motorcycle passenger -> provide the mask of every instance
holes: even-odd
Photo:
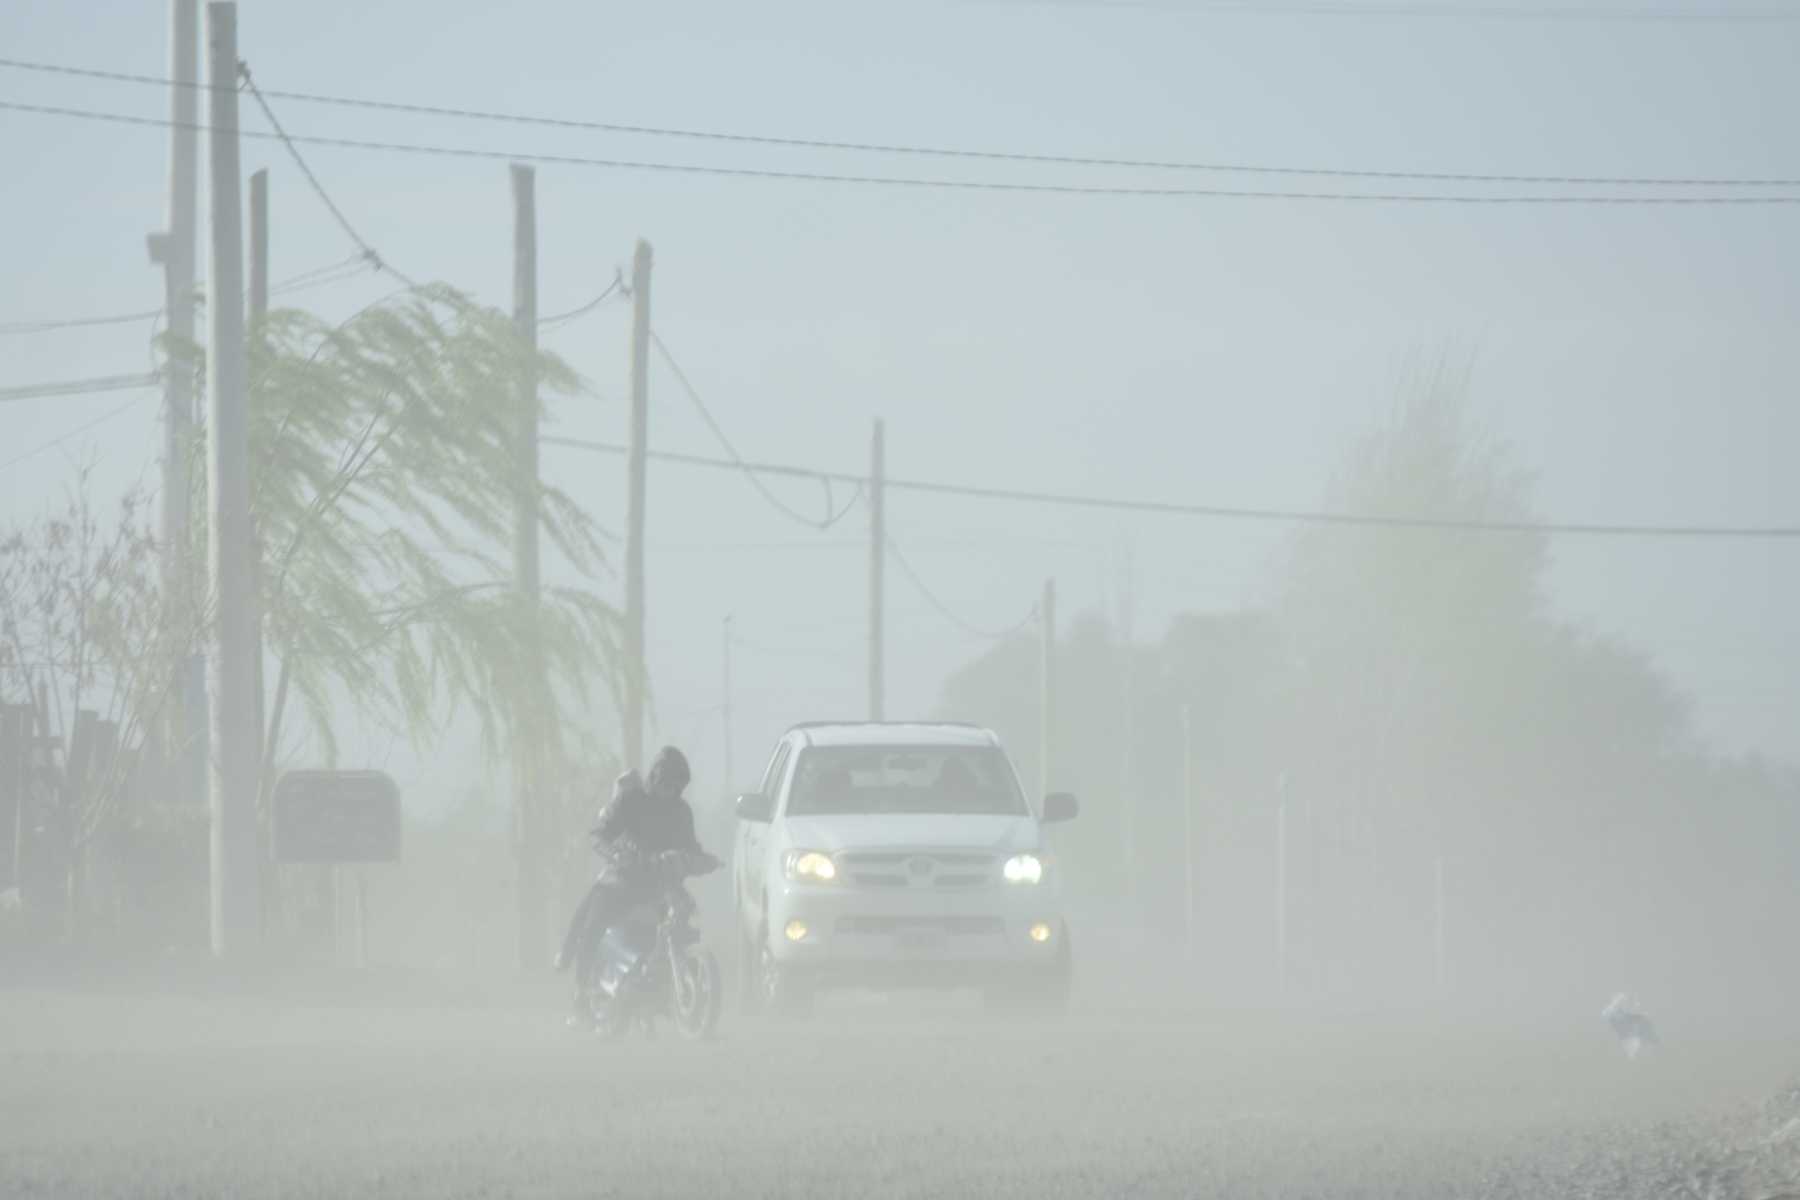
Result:
[[[634,770],[621,775],[614,785],[612,797],[591,834],[603,862],[601,872],[575,912],[555,964],[560,971],[575,967],[578,988],[586,978],[589,958],[607,928],[621,919],[634,907],[656,897],[655,859],[670,852],[697,855],[715,867],[719,861],[704,851],[697,840],[693,810],[682,794],[691,777],[686,757],[673,746],[663,747],[642,780]]]

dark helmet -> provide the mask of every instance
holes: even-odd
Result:
[[[656,755],[647,772],[646,786],[653,795],[678,796],[691,780],[690,766],[682,752],[672,746],[665,746]]]

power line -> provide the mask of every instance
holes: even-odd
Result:
[[[826,517],[822,520],[815,520],[789,506],[771,491],[738,452],[709,410],[658,334],[652,329],[650,337],[658,352],[673,373],[707,425],[736,466],[740,468],[755,488],[776,509],[792,519],[821,531],[829,530],[851,510],[862,495],[863,483],[861,479],[853,480],[856,490],[842,508],[835,511],[830,488],[834,480],[818,475],[813,476],[826,487]]]
[[[0,388],[0,403],[45,398],[94,394],[156,387],[160,385],[160,375],[148,374],[100,377],[67,381],[48,382]]]
[[[141,397],[135,397],[67,433],[37,447],[0,463],[0,470],[5,470],[64,444],[78,436],[122,415],[141,402]]]
[[[1004,630],[989,630],[966,621],[952,610],[930,589],[893,542],[889,539],[885,544],[886,551],[894,560],[919,594],[942,616],[969,635],[983,640],[1002,641],[1038,620],[1041,612],[1035,604],[1021,621]]]
[[[138,311],[81,318],[67,318],[26,321],[0,322],[0,336],[53,332],[67,329],[99,327],[154,321],[164,316],[165,308],[160,307]],[[353,277],[370,266],[360,254],[347,259],[305,272],[273,284],[270,289],[271,296],[306,290]],[[201,290],[196,286],[195,297],[203,300]]]
[[[1411,17],[1590,22],[1765,23],[1800,20],[1800,12],[1779,8],[1700,9],[1635,6],[1468,5],[1391,2],[1350,3],[1306,2],[1302,0],[1206,0],[1180,5],[1149,0],[1029,0],[1037,5],[1086,8],[1149,9],[1192,15],[1278,15]]]
[[[1418,181],[1423,182],[1592,186],[1699,187],[1800,187],[1799,178],[1656,177],[1381,170],[1152,159],[946,147],[934,145],[837,140],[618,123],[344,97],[308,92],[269,90],[266,95],[298,102],[508,124],[748,145],[968,160],[1176,172],[1191,172]],[[1,67],[160,86],[212,87],[206,83],[184,84],[161,77],[0,58]]]
[[[589,157],[381,141],[310,135],[285,137],[266,131],[240,130],[241,136],[289,143],[458,159],[519,162],[733,178],[892,187],[911,189],[1108,197],[1221,199],[1326,202],[1521,206],[1530,207],[1557,206],[1771,206],[1800,204],[1798,194],[1662,196],[1636,195],[1485,195],[1373,192],[1332,192],[1120,185],[1089,185],[936,177],[880,176]],[[81,109],[0,100],[0,110],[165,129],[175,127],[211,132],[204,124]]]
[[[0,336],[49,332],[67,329],[95,327],[137,323],[158,318],[163,311],[160,307],[132,312],[82,318],[6,322],[0,323]]]
[[[412,287],[417,288],[418,283],[387,264],[371,244],[359,234],[339,207],[332,199],[274,113],[252,76],[248,64],[240,60],[237,65],[237,72],[243,86],[249,91],[273,129],[275,136],[282,144],[310,186],[348,238],[356,245],[362,257],[378,270],[386,270]]]
[[[1347,513],[1320,510],[1263,508],[1166,502],[889,478],[883,479],[886,489],[970,498],[1127,512],[1292,524],[1513,534],[1710,539],[1800,539],[1800,526],[1653,525],[1522,521],[1492,521]],[[862,482],[861,476],[781,464],[724,460],[683,453],[650,450],[649,458],[703,468],[753,471],[758,474],[820,479],[849,483]],[[542,443],[623,456],[627,448],[620,444],[561,437],[543,437]]]
[[[307,271],[277,282],[268,289],[271,296],[290,294],[310,290],[344,281],[373,270],[378,271],[379,267],[360,253],[347,259]]]
[[[611,284],[592,300],[572,310],[538,319],[537,324],[540,329],[549,329],[574,320],[598,308],[607,300],[624,288],[622,273],[615,268],[615,275]]]

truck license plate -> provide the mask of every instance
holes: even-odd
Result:
[[[945,933],[939,929],[915,929],[901,932],[898,936],[899,944],[902,949],[912,951],[924,951],[936,949],[945,942]]]

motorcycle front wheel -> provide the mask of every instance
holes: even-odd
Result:
[[[672,1015],[677,1031],[687,1039],[698,1040],[711,1036],[717,1027],[723,1002],[723,976],[716,958],[712,952],[702,947],[677,956],[673,982]]]
[[[596,963],[579,982],[579,1008],[591,1031],[605,1040],[616,1040],[623,1037],[629,1027],[628,1015],[622,1002],[607,995],[599,984],[599,968]]]

